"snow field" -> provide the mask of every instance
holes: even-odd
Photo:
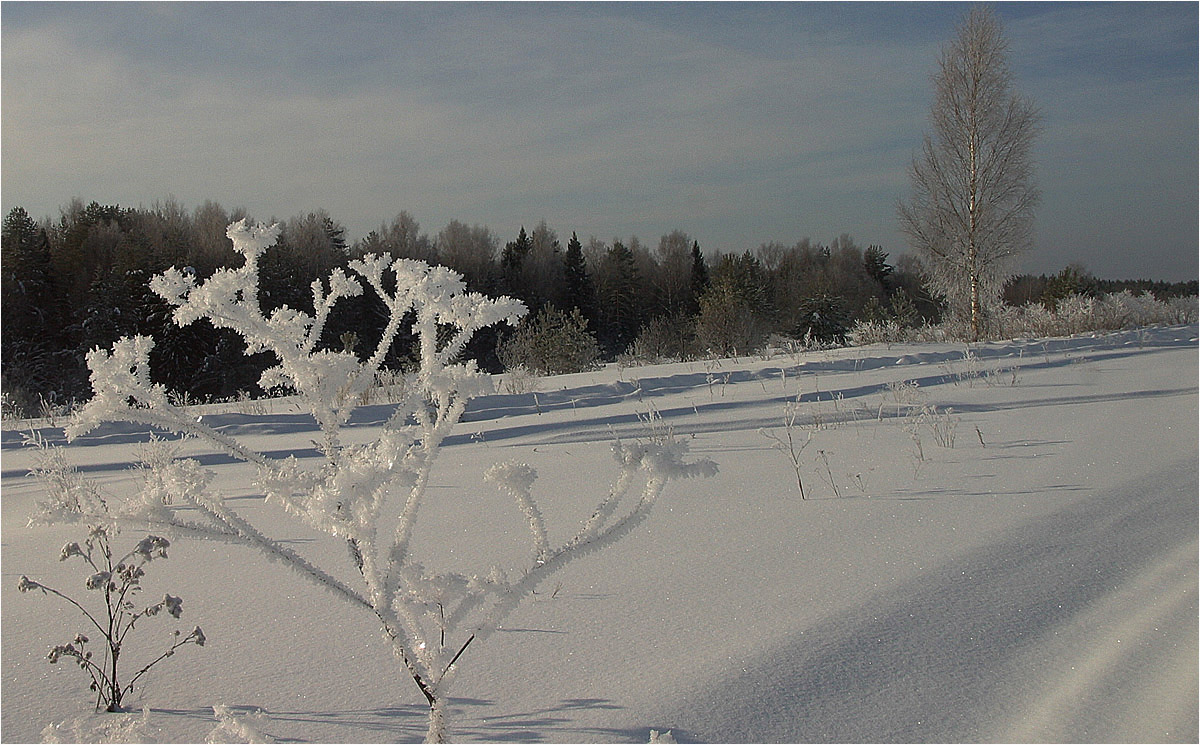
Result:
[[[684,741],[927,740],[1197,740],[1196,583],[1197,329],[1187,326],[1110,335],[978,345],[971,360],[963,345],[876,346],[761,359],[708,361],[602,371],[537,380],[538,392],[476,399],[442,452],[418,527],[417,554],[467,570],[520,565],[527,553],[527,525],[514,503],[481,478],[492,463],[522,459],[540,472],[534,490],[554,543],[574,531],[615,475],[610,442],[667,426],[721,466],[716,478],[671,483],[648,521],[611,551],[589,556],[554,576],[489,639],[464,654],[451,708],[451,736],[468,741],[647,741],[651,727]],[[202,626],[210,642],[202,649],[186,648],[155,669],[133,707],[149,706],[152,739],[200,742],[217,724],[211,706],[226,704],[237,714],[263,708],[266,735],[320,742],[419,740],[425,732],[424,702],[368,616],[244,547],[177,539],[146,576],[147,594],[169,591],[185,600],[180,627]],[[81,536],[82,527],[24,526],[40,486],[23,476],[33,456],[6,425],[3,450],[2,739],[32,741],[47,724],[92,717],[83,674],[42,660],[48,646],[70,639],[82,620],[40,595],[19,595],[14,588],[22,573],[63,590],[83,585],[78,568],[57,562],[58,547]],[[194,450],[238,509],[304,555],[342,562],[346,582],[354,579],[343,545],[300,526],[255,495],[246,467]],[[197,415],[261,448],[305,455],[315,428],[281,399],[256,416],[197,406]],[[129,488],[136,478],[124,470],[143,434],[113,424],[70,446],[71,459],[107,490]],[[795,437],[813,437],[799,457],[808,500],[800,501],[791,464],[759,430],[783,431],[783,406],[801,396]],[[931,423],[913,424],[923,404],[955,423],[953,449],[939,446]],[[366,407],[347,436],[368,440],[387,408]],[[175,627],[150,618],[134,633],[134,650]],[[140,538],[126,530],[118,546]]]

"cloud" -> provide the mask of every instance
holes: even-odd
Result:
[[[192,206],[211,198],[265,220],[324,207],[357,237],[406,209],[432,234],[452,219],[487,225],[503,237],[544,217],[561,233],[654,237],[680,227],[711,249],[744,250],[767,240],[829,239],[844,231],[897,252],[902,248],[893,205],[907,190],[905,168],[924,128],[930,96],[928,74],[962,7],[792,4],[706,5],[192,3],[184,4],[6,5],[3,33],[3,202],[46,215],[74,196],[131,205],[173,196]],[[1017,82],[1047,109],[1047,126],[1040,149],[1048,207],[1044,234],[1074,251],[1091,212],[1081,201],[1111,205],[1111,219],[1141,224],[1156,214],[1153,202],[1195,201],[1194,167],[1179,162],[1180,148],[1195,160],[1195,39],[1182,43],[1171,12],[1139,26],[1122,6],[1000,6],[1011,34]],[[1140,221],[1123,216],[1115,188],[1124,178],[1144,181]],[[1102,67],[1105,46],[1122,50],[1117,70]],[[1167,212],[1172,227],[1189,217]]]

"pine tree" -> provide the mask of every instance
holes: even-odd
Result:
[[[809,339],[824,343],[846,344],[846,336],[852,324],[851,318],[845,307],[845,303],[841,298],[826,294],[822,294],[803,300],[800,305],[800,313],[801,321],[793,333],[796,338]]]
[[[347,245],[344,236],[345,230],[343,226],[336,222],[328,215],[322,215],[322,224],[329,243],[330,249],[336,253],[341,254],[347,254]]]
[[[876,280],[887,294],[890,289],[890,281],[894,268],[887,263],[888,253],[884,252],[881,246],[873,245],[868,247],[864,255],[864,269],[868,276]]]
[[[39,298],[42,288],[49,284],[51,272],[49,250],[45,234],[22,207],[14,207],[4,219],[2,234],[2,259],[4,316],[7,321],[13,322],[24,319],[26,313],[37,312],[38,308],[30,303]]]

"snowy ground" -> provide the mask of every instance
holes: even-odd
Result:
[[[672,483],[648,523],[613,549],[573,564],[462,660],[450,719],[451,736],[465,741],[647,741],[650,729],[671,730],[679,741],[1198,741],[1197,475],[1197,329],[1194,325],[1099,336],[977,345],[969,359],[964,345],[879,346],[773,357],[606,370],[537,381],[537,391],[475,400],[442,456],[419,529],[438,533],[417,550],[465,569],[521,557],[522,516],[479,477],[492,462],[521,458],[540,470],[537,492],[554,538],[572,533],[614,473],[609,443],[645,433],[650,411],[722,468],[714,479]],[[420,740],[426,728],[423,701],[367,615],[242,547],[178,539],[168,560],[151,564],[145,583],[150,598],[165,591],[184,597],[183,630],[202,625],[208,646],[186,647],[155,670],[132,706],[150,715],[132,734],[141,739],[202,742],[217,724],[211,706],[223,703],[239,715],[262,708],[261,733],[286,741],[356,742]],[[83,627],[53,599],[16,591],[21,574],[61,587],[82,586],[78,567],[56,561],[63,542],[84,538],[80,526],[26,527],[40,485],[24,476],[32,461],[17,427],[6,425],[2,437],[2,740],[35,742],[48,724],[82,725],[85,734],[110,715],[91,715],[84,674],[68,665],[49,666],[44,653]],[[250,490],[246,468],[192,447],[241,511],[306,555],[345,567],[345,548],[284,519]],[[264,411],[201,407],[205,420],[271,451],[313,454],[311,425],[283,400]],[[111,493],[136,483],[126,468],[144,434],[114,425],[69,446],[73,461]],[[800,500],[792,464],[761,431],[782,433],[783,404],[800,394],[802,404],[794,437],[813,437],[799,459],[808,500]],[[175,621],[156,617],[136,630],[133,643],[163,640]],[[370,407],[356,419],[355,436],[369,438],[386,407]],[[953,448],[936,439],[953,422]]]

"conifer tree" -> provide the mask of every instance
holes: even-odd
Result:
[[[639,316],[638,287],[639,278],[634,253],[620,241],[614,241],[603,259],[598,283],[601,341],[607,353],[614,356],[624,351],[635,339],[642,323]]]
[[[48,238],[45,230],[39,227],[22,207],[15,207],[5,218],[0,239],[0,262],[3,278],[0,288],[0,316],[4,324],[4,332],[0,336],[0,359],[3,363],[4,388],[9,395],[9,403],[29,415],[38,393],[47,394],[53,389],[56,376],[55,351],[61,345],[55,321],[55,293]]]
[[[579,310],[582,316],[595,328],[597,308],[595,287],[586,266],[582,250],[582,246],[575,232],[573,232],[564,257],[564,268],[566,288],[566,302]]]
[[[692,314],[699,311],[699,300],[707,289],[709,284],[709,274],[705,258],[698,243],[694,241],[691,253],[692,262],[691,273],[692,304],[689,309]]]
[[[501,255],[501,270],[506,289],[511,291],[518,280],[519,271],[532,248],[532,243],[522,225],[517,240],[506,244]]]

